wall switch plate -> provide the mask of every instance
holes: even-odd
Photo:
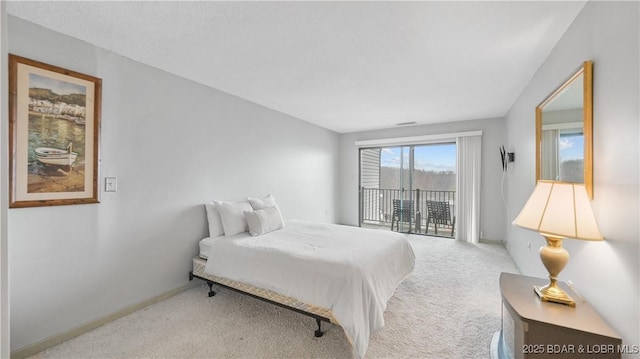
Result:
[[[115,177],[105,177],[105,192],[116,192],[117,190],[117,178]]]

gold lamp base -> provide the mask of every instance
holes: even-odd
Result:
[[[571,296],[570,296],[563,290],[557,286],[557,282],[555,287],[550,283],[549,285],[542,287],[538,286],[534,286],[534,290],[536,294],[540,297],[540,300],[547,302],[551,302],[563,304],[575,307],[576,303]]]
[[[534,290],[542,301],[558,303],[576,307],[576,302],[566,292],[557,285],[557,277],[567,263],[569,258],[569,254],[562,246],[562,242],[563,238],[546,234],[542,234],[547,241],[547,245],[540,248],[540,257],[549,274],[550,283],[544,287],[534,286]]]

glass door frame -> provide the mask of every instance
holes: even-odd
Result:
[[[414,188],[415,182],[416,148],[433,145],[454,145],[457,160],[457,142],[449,140],[422,143],[360,147],[358,153],[358,192],[359,196],[358,211],[358,225],[362,228],[363,224],[370,224],[371,218],[376,218],[388,228],[390,221],[394,231],[409,233],[427,234],[429,224],[421,222],[427,219],[426,201],[431,200],[452,202],[453,211],[452,215],[455,216],[455,209],[458,205],[456,196],[457,186],[452,190],[445,190],[424,188],[420,189],[420,193]],[[382,151],[386,149],[399,149],[400,156],[398,160],[399,167],[394,168],[399,171],[398,175],[399,183],[396,189],[381,189],[379,181],[382,169]],[[377,171],[378,181],[378,187],[376,192],[363,186],[363,151],[371,151],[378,150],[378,166]],[[414,208],[408,221],[401,217],[407,213],[400,208],[397,229],[394,222],[392,205],[393,199],[413,200]],[[364,214],[365,206],[369,212],[372,200],[376,201],[374,211],[378,212],[372,217],[371,213]],[[453,173],[457,176],[457,166],[454,162]],[[427,226],[425,233],[421,233],[423,224]],[[395,195],[381,192],[398,191]],[[452,224],[451,234],[455,230]],[[390,201],[385,196],[392,197]],[[405,203],[401,201],[400,206]]]
[[[387,146],[367,147],[359,148],[359,178],[359,209],[358,226],[362,227],[363,221],[363,201],[362,172],[362,150],[379,150],[380,152],[385,149],[399,149],[400,153],[399,159],[398,176],[399,182],[397,189],[390,189],[398,192],[398,196],[392,196],[391,201],[383,199],[383,203],[392,208],[394,199],[400,199],[397,216],[393,211],[391,215],[392,229],[395,222],[400,233],[414,233],[416,222],[416,207],[415,209],[416,200],[413,196],[414,149],[416,145],[398,145],[396,146]],[[405,200],[413,200],[414,208],[407,211],[404,207]],[[404,217],[409,211],[409,217],[407,222]],[[408,161],[405,161],[405,154],[407,155]],[[378,196],[383,197],[384,195],[379,193]],[[405,180],[405,171],[408,178]],[[407,186],[404,185],[407,180]],[[379,168],[383,167],[379,164]]]

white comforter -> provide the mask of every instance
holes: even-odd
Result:
[[[415,255],[405,236],[399,233],[328,224],[289,220],[283,229],[255,237],[244,235],[229,237],[221,237],[213,243],[205,269],[206,273],[268,289],[300,300],[306,303],[330,309],[345,331],[354,347],[357,357],[363,357],[368,345],[370,335],[384,326],[383,313],[396,288],[413,269],[415,264]]]

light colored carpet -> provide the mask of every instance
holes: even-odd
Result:
[[[193,288],[35,355],[31,358],[309,358],[352,358],[352,348],[341,328],[324,322],[323,329],[328,331],[320,338],[314,338],[315,319],[224,289],[218,288],[216,297],[207,297],[208,287],[204,284]],[[471,245],[448,239],[419,236],[409,236],[416,255],[416,267],[414,273],[402,283],[389,303],[385,315],[385,328],[372,335],[366,358],[489,358],[490,344],[493,333],[500,329],[501,305],[498,281],[500,272],[518,272],[503,246],[488,244]]]

